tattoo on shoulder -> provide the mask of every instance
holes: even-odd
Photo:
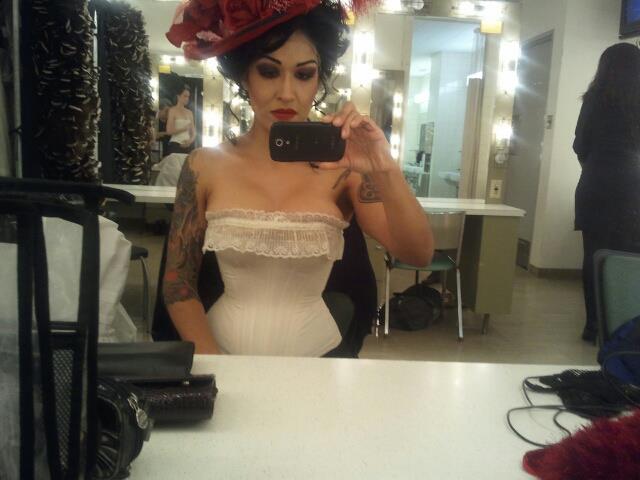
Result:
[[[347,179],[351,173],[351,170],[347,168],[344,172],[342,172],[340,176],[337,179],[332,188],[332,189],[336,189],[338,186],[342,181]]]
[[[197,297],[197,282],[202,256],[201,250],[206,228],[206,221],[200,214],[198,210],[197,188],[199,175],[192,167],[193,158],[191,154],[185,161],[180,175],[167,247],[167,258],[163,288],[164,298],[167,305]]]
[[[359,193],[359,201],[363,203],[372,203],[381,202],[382,200],[379,194],[377,187],[370,176],[371,175],[366,174],[362,174],[362,182],[360,186]]]

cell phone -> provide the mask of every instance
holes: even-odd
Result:
[[[270,128],[269,145],[271,158],[275,161],[286,162],[334,162],[340,160],[344,155],[346,143],[341,137],[341,128],[328,124],[317,122],[275,122]]]

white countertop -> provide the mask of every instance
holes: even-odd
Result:
[[[523,217],[526,211],[517,208],[501,204],[487,204],[484,200],[476,199],[434,198],[419,197],[418,200],[426,212],[448,210],[464,210],[467,215],[482,216],[494,216]],[[105,186],[122,189],[134,195],[136,203],[157,203],[166,204],[175,202],[176,188],[168,186],[128,185],[114,184],[105,184]]]
[[[481,199],[436,198],[426,197],[418,197],[419,202],[425,211],[464,210],[467,215],[476,216],[495,216],[522,217],[526,214],[524,210],[514,207],[502,204],[490,204]]]
[[[144,185],[105,184],[103,186],[125,190],[135,196],[135,203],[147,203],[174,204],[176,192],[176,187],[166,186]]]
[[[525,376],[562,372],[566,366],[420,362],[368,360],[220,356],[196,356],[193,373],[215,373],[219,391],[212,420],[196,424],[155,428],[132,467],[131,479],[369,479],[492,479],[531,479],[521,468],[523,453],[534,448],[516,437],[507,427],[505,417],[507,409],[525,404],[519,387]],[[549,413],[527,413],[516,416],[518,428],[538,441],[559,440]],[[578,422],[562,415],[563,424],[576,427]],[[556,403],[553,398],[539,396],[539,404]]]

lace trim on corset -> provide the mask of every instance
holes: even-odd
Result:
[[[349,224],[334,216],[320,213],[304,212],[273,212],[239,209],[228,209],[212,212],[205,212],[208,223],[202,252],[209,250],[216,251],[228,249],[265,256],[281,258],[298,258],[326,256],[330,260],[339,260],[342,256],[344,245],[343,231]]]

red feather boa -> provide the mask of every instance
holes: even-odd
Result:
[[[528,452],[523,458],[523,466],[526,471],[542,480],[636,480],[640,479],[640,410],[636,410],[633,414],[614,419],[603,419],[594,421],[593,424],[552,446]]]

